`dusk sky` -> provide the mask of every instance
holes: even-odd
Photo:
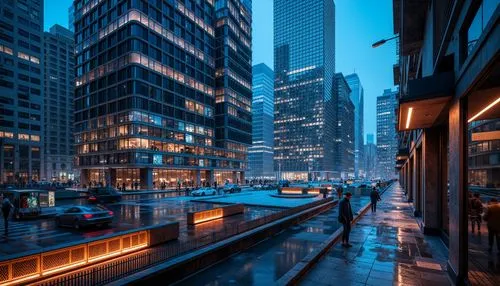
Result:
[[[365,142],[367,133],[376,133],[376,97],[382,94],[384,89],[393,88],[392,65],[396,62],[395,41],[388,42],[384,45],[375,49],[371,48],[371,44],[383,38],[387,38],[393,36],[392,15],[392,0],[336,0],[336,72],[341,72],[346,75],[357,71],[365,91],[365,105],[364,120]],[[254,65],[263,62],[273,69],[273,0],[253,0],[253,59]],[[72,4],[72,0],[45,0],[45,29],[48,30],[52,25],[57,24],[67,27],[68,23],[68,7]]]

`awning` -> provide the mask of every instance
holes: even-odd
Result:
[[[408,94],[400,99],[398,117],[398,131],[402,131],[432,127],[443,110],[452,98],[454,82],[454,76],[453,72],[446,72],[418,79],[408,81]]]

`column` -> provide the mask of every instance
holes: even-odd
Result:
[[[234,171],[232,173],[232,183],[235,184],[237,183],[238,179],[237,173],[238,172]]]
[[[80,172],[80,186],[83,187],[84,185],[88,187],[88,170],[86,169],[81,169]]]
[[[197,186],[201,186],[201,174],[200,170],[195,170],[195,185]]]
[[[452,279],[456,285],[464,285],[468,274],[468,235],[467,212],[467,170],[468,166],[467,161],[467,104],[466,98],[457,100],[451,105],[449,112],[448,125],[449,131],[448,135],[449,149],[449,162],[448,166],[449,182],[449,250],[448,271]]]
[[[440,195],[441,191],[440,180],[440,168],[441,164],[440,155],[440,127],[428,128],[423,132],[422,147],[422,161],[423,183],[423,228],[424,234],[431,234],[438,235],[440,232],[439,228],[440,206]]]
[[[152,168],[141,168],[140,171],[140,187],[141,189],[152,190],[153,188],[153,179]]]
[[[206,175],[207,173],[207,179],[211,186],[213,186],[215,181],[214,178],[214,171],[212,170],[207,170],[206,173],[207,171]]]

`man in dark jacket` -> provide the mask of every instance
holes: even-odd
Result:
[[[344,199],[341,200],[339,204],[339,214],[338,218],[339,222],[343,224],[342,245],[344,247],[352,247],[352,246],[349,242],[349,236],[351,229],[351,223],[353,219],[353,214],[350,202],[350,197],[351,199],[352,195],[349,191],[345,195]]]
[[[377,187],[373,187],[373,188],[370,194],[371,204],[371,209],[372,213],[375,213],[376,211],[377,202],[381,200],[380,194],[379,193],[376,188]]]
[[[8,234],[8,224],[9,216],[11,211],[14,207],[13,205],[9,200],[9,199],[5,197],[2,201],[1,208],[3,214],[4,222],[4,235],[7,236]]]

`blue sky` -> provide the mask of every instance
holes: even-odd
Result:
[[[395,41],[388,42],[384,45],[375,49],[371,48],[371,44],[380,39],[389,37],[393,35],[392,16],[392,0],[335,0],[336,8],[336,72],[341,72],[346,75],[356,71],[360,78],[365,91],[365,108],[364,117],[365,133],[376,133],[376,97],[382,94],[384,89],[393,87],[392,65],[396,62]],[[254,65],[263,62],[273,69],[273,0],[253,0],[253,59]],[[67,10],[73,0],[45,0],[45,30],[56,23],[66,27],[68,23]]]

